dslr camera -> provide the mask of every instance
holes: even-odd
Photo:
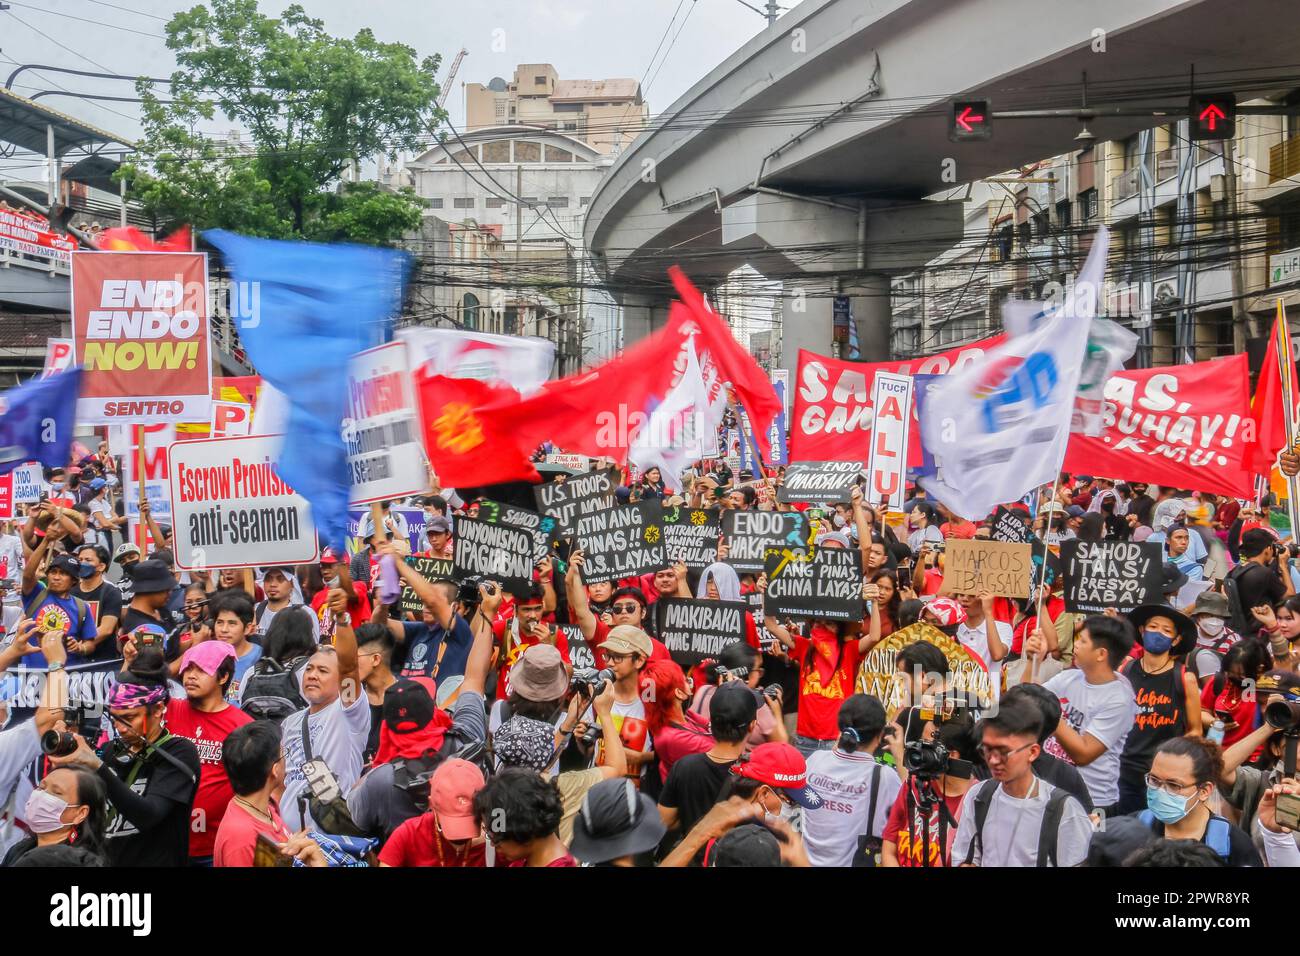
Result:
[[[63,721],[71,729],[64,731],[51,729],[43,734],[40,742],[43,753],[49,756],[66,756],[78,749],[74,734],[78,734],[89,741],[98,736],[101,724],[101,711],[98,707],[83,704],[63,708]]]
[[[591,668],[575,669],[571,677],[570,688],[570,693],[579,695],[585,698],[591,698],[598,694],[606,681],[612,682],[615,678],[612,669],[606,668],[599,671]]]

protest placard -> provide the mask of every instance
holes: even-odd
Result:
[[[211,403],[211,365],[206,254],[189,253],[81,251],[71,254],[71,308],[75,361],[85,369],[76,413],[79,422],[105,424],[120,423],[209,422]]]
[[[667,565],[664,543],[662,505],[657,499],[632,505],[610,508],[581,516],[578,520],[575,535],[577,543],[584,553],[583,580],[589,584],[653,572]]]
[[[11,520],[16,517],[13,496],[13,473],[0,476],[0,520]]]
[[[722,513],[722,533],[729,546],[726,562],[741,573],[757,573],[764,570],[767,549],[787,547],[797,550],[807,550],[810,546],[813,527],[807,516],[800,512],[741,511],[729,510]]]
[[[423,492],[429,487],[429,476],[421,439],[422,433],[417,400],[409,371],[405,344],[399,341],[385,344],[353,355],[347,371],[347,415],[342,425],[352,486],[349,500],[354,505],[399,498]]]
[[[533,511],[508,504],[487,499],[478,499],[470,510],[471,516],[495,524],[502,523],[529,529],[532,533],[534,541],[533,557],[535,564],[549,554],[556,542],[555,537],[556,519],[549,515],[543,516]]]
[[[919,622],[894,633],[874,646],[862,661],[856,690],[880,700],[891,719],[903,708],[914,702],[907,694],[908,684],[901,680],[896,664],[897,654],[910,645],[923,641],[939,649],[947,660],[949,669],[945,679],[946,695],[954,697],[972,707],[990,704],[995,697],[986,666],[961,644],[929,623]],[[912,687],[922,684],[921,675],[912,675]]]
[[[994,595],[1015,598],[1028,598],[1031,569],[1031,547],[1027,544],[975,539],[949,539],[946,543],[943,580],[940,594],[976,594],[987,590]]]
[[[408,556],[404,561],[428,581],[453,578],[453,561],[439,558]],[[419,615],[423,610],[423,602],[410,585],[403,581],[401,590],[400,605],[402,612],[409,612]]]
[[[745,618],[750,608],[746,601],[719,601],[663,597],[655,603],[658,638],[668,649],[674,661],[688,672],[704,659],[717,658],[723,648],[738,641],[744,641],[746,631]]]
[[[1033,537],[1025,518],[1021,512],[1012,510],[999,506],[995,513],[994,520],[991,530],[991,540],[1009,543],[1028,543]]]
[[[769,548],[766,554],[765,565],[767,580],[763,613],[779,619],[790,618],[838,621],[861,621],[865,615],[865,605],[861,595],[861,557],[859,551],[839,548],[816,548],[814,554],[802,556],[791,548]]]
[[[540,484],[534,488],[539,514],[554,516],[558,531],[567,536],[574,534],[579,516],[615,506],[614,492],[618,485],[616,469],[605,469],[572,476],[562,477]]]
[[[29,504],[38,502],[42,491],[43,477],[43,469],[39,463],[30,463],[18,466],[11,474],[12,478],[12,501],[14,505]]]
[[[912,381],[909,376],[881,371],[876,372],[874,384],[873,406],[876,412],[867,471],[867,499],[873,504],[888,502],[887,510],[902,511],[907,469]]]
[[[666,556],[669,563],[684,562],[688,568],[702,569],[717,560],[717,549],[721,527],[720,509],[716,508],[700,509],[676,507],[664,509],[664,529]]]
[[[454,527],[454,562],[457,579],[475,575],[500,583],[505,590],[516,595],[525,594],[532,579],[534,543],[531,529],[462,516],[456,519]]]
[[[252,405],[243,403],[213,400],[209,435],[214,438],[247,436],[251,433]]]
[[[777,500],[782,503],[803,502],[818,504],[829,504],[849,501],[852,488],[861,475],[863,465],[862,461],[836,461],[808,462],[794,462],[787,467],[784,481],[778,490]]]
[[[558,624],[553,627],[557,634],[562,634],[567,644],[570,662],[575,671],[595,669],[595,659],[593,651],[583,634],[581,628],[574,624]]]
[[[73,365],[74,344],[71,338],[48,338],[47,343],[47,348],[45,360],[41,375],[42,380],[69,369]]]
[[[313,563],[318,555],[317,539],[307,501],[279,477],[274,457],[279,447],[278,435],[174,442],[167,450],[168,456],[176,564],[186,570]]]
[[[1072,539],[1061,543],[1061,558],[1066,608],[1070,612],[1099,613],[1111,607],[1123,614],[1142,604],[1162,601],[1163,575],[1163,558],[1160,544],[1155,542],[1131,542],[1117,541],[1085,542]]]
[[[368,546],[373,527],[369,508],[366,509],[352,509],[348,511],[348,526],[345,547],[346,552],[350,557]],[[425,533],[426,525],[426,513],[420,508],[394,508],[389,509],[389,514],[398,516],[405,521],[407,529],[407,541],[410,553],[417,553],[429,549],[429,543]],[[368,537],[362,538],[363,529]]]

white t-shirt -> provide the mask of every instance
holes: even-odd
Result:
[[[1000,784],[994,791],[981,834],[981,845],[971,862],[983,867],[1036,867],[1044,811],[1055,788],[1045,781],[1037,778],[1025,799],[1017,799],[1008,794]],[[1075,866],[1086,860],[1092,829],[1088,815],[1076,799],[1071,796],[1066,798],[1058,831],[1056,857],[1057,867]],[[965,861],[975,834],[974,799],[984,784],[977,784],[968,791],[963,801],[957,832],[952,849],[952,861],[955,866]]]
[[[1089,684],[1081,670],[1071,668],[1061,672],[1047,681],[1044,686],[1059,697],[1063,718],[1077,733],[1091,735],[1108,748],[1093,762],[1078,769],[1096,806],[1105,807],[1119,802],[1118,779],[1120,771],[1120,755],[1137,716],[1134,690],[1128,681],[1119,678],[1104,684]],[[1073,763],[1055,738],[1051,736],[1044,747],[1047,751],[1060,758]]]
[[[979,625],[971,625],[965,622],[959,625],[956,636],[959,642],[977,655],[986,664],[995,702],[1000,699],[1002,661],[993,661],[989,650],[986,623],[982,620]],[[999,638],[1006,653],[1010,652],[1013,639],[1013,629],[1008,622],[994,621]]]
[[[892,769],[878,763],[867,753],[846,753],[833,749],[814,752],[807,761],[807,785],[823,798],[823,805],[815,810],[803,809],[803,831],[806,851],[813,867],[847,867],[852,864],[859,836],[869,833],[877,837],[882,836],[891,809],[902,786],[898,774]],[[872,783],[875,776],[879,777],[874,818],[868,822]]]
[[[101,515],[105,524],[111,522],[114,516],[112,507],[107,499],[91,499],[88,503],[90,512],[92,519],[95,514]],[[97,527],[96,523],[92,520],[89,527]]]
[[[303,608],[311,623],[313,636],[319,644],[320,638],[320,624],[318,616],[309,607],[291,599],[289,607]],[[263,611],[262,616],[258,622],[258,629],[260,634],[264,635],[268,633],[271,625],[278,611],[272,609],[268,606]]]
[[[371,720],[370,704],[366,695],[361,694],[350,707],[344,707],[340,698],[308,718],[313,758],[324,761],[333,773],[345,798],[360,777],[363,765],[363,753],[369,735]],[[302,738],[303,710],[286,717],[282,725],[282,752],[285,763],[285,788],[279,803],[284,821],[295,833],[303,827],[303,819],[299,812],[298,797],[307,791],[307,784],[302,769],[306,759]]]
[[[17,535],[3,534],[0,537],[0,578],[8,578],[14,581],[15,587],[5,595],[6,600],[20,601],[21,582],[23,565],[23,551],[21,541]]]
[[[942,544],[944,539],[939,528],[934,525],[929,525],[922,529],[916,529],[909,534],[908,541],[908,546],[914,555],[918,553],[924,543]]]

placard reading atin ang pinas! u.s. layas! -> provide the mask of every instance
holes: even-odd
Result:
[[[258,436],[174,442],[168,450],[176,564],[186,570],[313,563],[318,557],[317,539],[307,501],[278,476],[275,460],[281,436]]]

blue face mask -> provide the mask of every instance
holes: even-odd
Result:
[[[1167,653],[1173,645],[1173,639],[1165,634],[1152,630],[1144,630],[1141,637],[1142,644],[1145,650],[1157,655]]]
[[[1160,790],[1147,787],[1147,802],[1148,808],[1158,820],[1167,825],[1176,823],[1185,817],[1199,800],[1195,795],[1185,798]]]
[[[96,569],[95,565],[84,562],[80,562],[79,567],[78,576],[82,579],[87,579],[91,577],[96,573]]]

